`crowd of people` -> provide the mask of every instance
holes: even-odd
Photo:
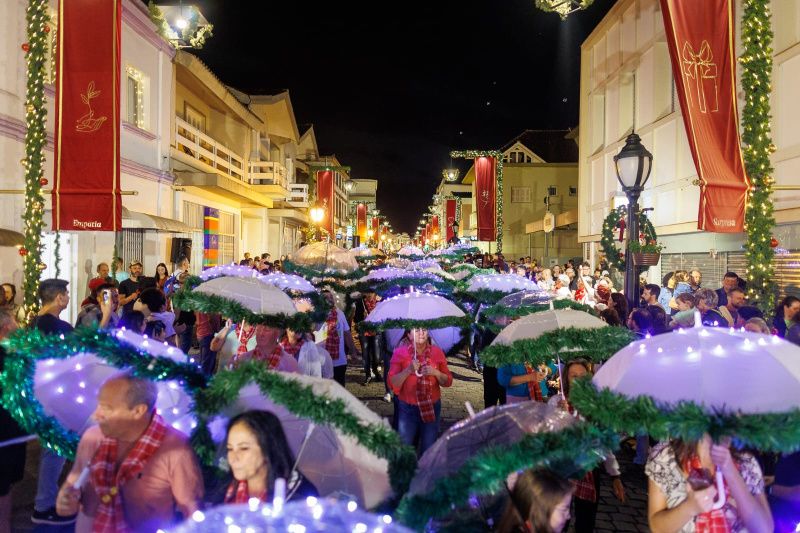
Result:
[[[166,425],[155,411],[156,388],[153,384],[122,370],[101,387],[93,419],[99,424],[83,433],[75,460],[64,484],[57,484],[66,461],[43,447],[33,520],[37,524],[77,523],[78,531],[110,531],[135,524],[136,531],[153,531],[208,505],[271,499],[278,479],[286,480],[289,499],[316,494],[316,488],[293,468],[295,461],[277,417],[268,412],[249,411],[229,420],[226,443],[230,477],[220,485],[205,484],[196,457],[185,435]],[[270,327],[235,324],[225,316],[180,310],[170,300],[189,274],[188,258],[180,258],[171,274],[164,263],[157,264],[153,278],[144,277],[140,261],[130,261],[124,273],[117,257],[115,273],[104,263],[99,264],[74,326],[125,327],[192,353],[207,376],[252,360],[276,371],[300,373],[335,380],[344,387],[348,362],[363,364],[364,383],[383,381],[387,400],[395,405],[392,423],[402,442],[416,447],[420,456],[436,441],[440,430],[442,392],[454,382],[445,355],[424,328],[406,331],[396,346],[383,334],[352,332],[377,305],[379,297],[370,289],[355,296],[347,314],[338,306],[334,292],[323,291],[331,312],[312,334]],[[476,265],[525,276],[556,299],[571,299],[594,308],[609,325],[628,328],[640,335],[657,335],[694,324],[698,313],[705,326],[735,327],[800,340],[800,299],[788,295],[779,305],[771,328],[755,307],[746,304],[742,279],[728,271],[718,289],[702,288],[702,274],[698,270],[670,272],[660,285],[642,282],[639,288],[640,307],[631,310],[604,267],[593,270],[588,262],[541,268],[528,258],[507,264],[502,255],[467,258]],[[645,435],[635,436],[637,459],[649,478],[649,515],[652,531],[767,531],[772,523],[761,466],[754,456],[704,437],[696,442],[653,442]],[[610,479],[612,492],[623,503],[627,499],[616,459],[611,454],[600,468],[571,483],[542,468],[519,473],[497,531],[561,531],[574,513],[575,532],[594,531],[601,479]],[[579,358],[560,368],[553,364],[537,367],[521,364],[498,368],[482,367],[485,406],[530,401],[547,402],[572,412],[569,395],[571,381],[591,373],[592,365]],[[68,282],[51,278],[40,283],[41,311],[27,325],[48,334],[64,334],[74,328],[59,317],[70,303]],[[0,464],[0,533],[6,529],[10,514],[10,486],[22,478],[25,459],[25,444],[4,447]],[[4,284],[0,304],[0,339],[10,334],[23,320],[14,285]],[[717,468],[725,472],[729,501],[719,512],[710,509],[716,494],[709,477]],[[270,262],[268,253],[252,259],[248,253],[240,263],[264,273],[280,270],[282,261]],[[0,443],[23,434],[7,413],[0,409]],[[487,328],[470,347],[476,362],[493,337]],[[776,484],[775,501],[795,492],[793,486]]]

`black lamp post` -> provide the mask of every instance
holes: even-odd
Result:
[[[639,237],[638,200],[650,175],[652,166],[652,155],[641,143],[640,137],[633,132],[626,138],[626,144],[614,158],[616,175],[628,200],[627,215],[628,242]],[[633,263],[632,255],[626,241],[625,261],[626,265],[624,291],[630,311],[638,306],[639,302],[638,279],[638,270]]]

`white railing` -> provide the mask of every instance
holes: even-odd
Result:
[[[246,182],[244,163],[245,159],[211,137],[200,131],[179,117],[176,117],[176,146],[178,150],[196,159],[233,178]]]
[[[278,162],[257,160],[251,160],[249,170],[250,182],[254,185],[278,185],[286,189],[288,188],[287,171],[284,165]]]
[[[293,207],[300,208],[309,207],[308,192],[308,184],[289,184],[289,195],[286,201]]]

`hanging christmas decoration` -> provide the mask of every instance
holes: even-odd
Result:
[[[28,53],[30,50],[30,44],[26,42],[21,45],[21,49],[25,52]]]
[[[774,237],[772,237],[770,241],[770,246],[771,248],[775,248],[778,247],[779,243],[778,239],[777,239]]]
[[[623,232],[628,223],[625,221],[626,211],[626,207],[622,206],[612,210],[604,220],[601,235],[601,248],[609,264],[618,270],[624,272],[625,268],[624,251],[620,251],[616,246],[616,240],[614,234],[615,229],[622,228],[620,232],[620,236],[624,237]],[[645,246],[652,245],[657,245],[657,235],[654,226],[649,220],[644,212],[639,211],[639,224],[641,231],[638,239],[634,248],[642,247],[638,245],[643,241]],[[623,238],[618,241],[622,242]]]

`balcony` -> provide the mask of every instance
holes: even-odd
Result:
[[[218,171],[232,178],[247,183],[244,167],[244,159],[233,151],[206,134],[197,129],[181,118],[176,117],[176,145],[177,151]]]
[[[290,194],[286,168],[280,162],[257,160],[251,160],[249,163],[249,174],[250,182],[257,191],[270,197],[274,200],[285,200]]]
[[[308,190],[308,184],[289,184],[289,195],[286,201],[291,207],[298,208],[305,208],[309,207]]]

